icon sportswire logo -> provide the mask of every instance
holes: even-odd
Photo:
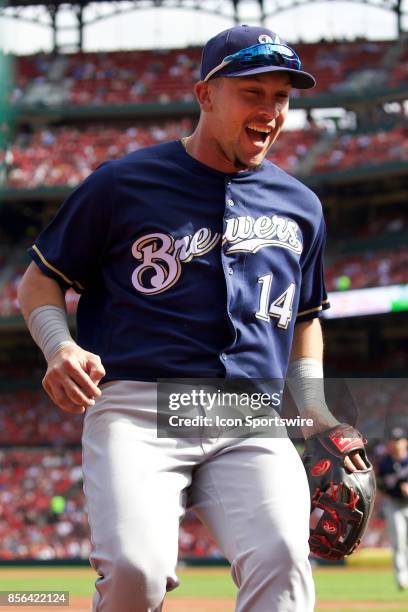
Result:
[[[132,256],[140,262],[136,267],[132,275],[132,284],[141,293],[153,295],[167,290],[177,282],[182,272],[182,264],[190,262],[193,258],[202,256],[210,251],[221,241],[226,248],[224,253],[229,254],[240,252],[256,253],[261,249],[267,247],[276,247],[285,248],[300,255],[302,251],[302,243],[299,237],[299,229],[297,223],[288,218],[273,215],[254,218],[249,216],[234,217],[227,220],[224,234],[214,233],[208,228],[200,228],[194,234],[175,239],[172,235],[160,232],[153,232],[140,237],[132,244]]]

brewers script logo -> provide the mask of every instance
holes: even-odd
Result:
[[[194,257],[200,257],[214,248],[221,239],[220,233],[214,233],[208,228],[201,228],[192,236],[188,235],[181,238],[175,239],[169,234],[158,232],[147,234],[137,239],[132,245],[132,255],[141,262],[135,269],[132,275],[132,283],[139,292],[152,295],[160,293],[167,290],[175,284],[180,277],[182,270],[182,264],[190,262]],[[255,219],[249,216],[234,217],[227,220],[225,232],[222,238],[222,244],[226,245],[225,254],[241,252],[255,253],[261,249],[270,246],[284,248],[300,255],[302,251],[302,243],[298,236],[299,230],[297,223],[287,218],[275,215],[271,216],[261,216]]]

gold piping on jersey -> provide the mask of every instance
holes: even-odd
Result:
[[[298,313],[297,316],[298,317],[314,312],[322,310],[324,305],[329,303],[329,300],[327,299],[323,301],[321,305]]]
[[[77,281],[72,281],[60,271],[47,261],[45,257],[42,254],[36,245],[33,245],[32,248],[36,253],[44,265],[55,273],[59,276],[68,284],[72,286],[76,285],[76,286],[82,290],[85,288]]]

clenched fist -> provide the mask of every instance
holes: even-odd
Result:
[[[72,413],[83,413],[89,406],[94,405],[95,401],[101,394],[98,384],[106,373],[99,356],[84,350],[74,342],[64,346],[53,355],[48,364],[47,371],[42,381],[43,387],[53,402],[63,410]]]

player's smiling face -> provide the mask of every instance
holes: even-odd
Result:
[[[257,167],[264,159],[269,149],[280,133],[288,113],[291,84],[289,74],[281,71],[242,77],[218,78],[200,85],[205,88],[208,99],[202,107],[202,131],[201,129],[202,150],[210,154],[211,166],[228,173]]]

